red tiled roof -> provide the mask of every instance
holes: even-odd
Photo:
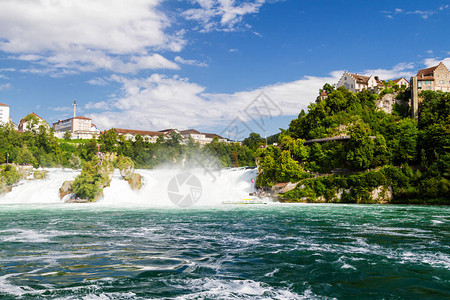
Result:
[[[399,78],[392,80],[393,82],[398,83],[401,79],[405,79],[403,80],[408,81],[403,77],[401,78]]]
[[[348,73],[356,80],[357,83],[362,83],[367,84],[370,77],[357,74]]]
[[[10,107],[10,106],[6,104],[0,103],[0,106],[5,106]]]
[[[438,66],[431,67],[424,69],[422,69],[418,71],[416,76],[419,78],[420,77],[429,76],[433,76],[434,74],[434,70],[440,65],[436,65]]]
[[[434,81],[434,77],[432,76],[425,76],[423,77],[418,77],[417,80],[420,81]]]
[[[205,137],[209,138],[213,138],[217,137],[219,139],[224,139],[224,138],[216,134],[210,133],[202,133],[206,136]]]
[[[327,96],[327,94],[325,90],[323,90],[320,95],[321,96]]]
[[[130,134],[135,135],[139,134],[142,136],[158,136],[163,134],[162,132],[148,131],[141,130],[123,129],[117,128],[113,128],[117,134]]]
[[[45,122],[45,120],[41,117],[36,114],[37,113],[32,112],[31,115],[33,115],[37,117],[39,119]],[[28,116],[27,114],[27,116],[21,119],[19,123],[20,124],[22,124],[26,122],[25,118]]]
[[[184,130],[179,133],[183,134],[201,134],[200,132],[194,129],[187,129],[189,130]]]
[[[90,120],[92,119],[85,117],[81,116],[77,116],[72,118],[73,119],[79,119]]]

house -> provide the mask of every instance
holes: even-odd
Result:
[[[4,125],[9,123],[10,117],[9,118],[10,110],[10,106],[6,104],[0,103],[0,125]]]
[[[398,85],[400,87],[405,86],[407,89],[410,85],[410,83],[403,77],[395,79],[391,80]]]
[[[350,91],[355,92],[360,92],[364,90],[376,90],[381,83],[378,76],[365,76],[357,74],[350,73],[346,70],[336,85],[336,88],[343,86]]]
[[[119,136],[124,136],[126,140],[136,141],[136,137],[139,133],[144,140],[149,142],[152,143],[156,143],[157,140],[159,136],[166,136],[167,132],[154,131],[150,131],[138,130],[128,129],[112,128],[116,133]]]
[[[319,98],[321,100],[325,100],[328,96],[327,92],[324,90],[320,93]]]
[[[197,142],[202,146],[203,146],[212,142],[214,138],[218,137],[217,138],[219,142],[227,142],[227,139],[224,138],[216,134],[208,133],[202,133],[194,129],[189,129],[180,132],[186,141],[190,138],[191,138],[196,142]]]
[[[430,90],[435,91],[440,90],[446,92],[450,92],[450,72],[444,64],[441,61],[438,65],[424,69],[419,70],[416,76],[417,78],[417,88],[419,91],[424,90]]]
[[[18,130],[22,132],[31,131],[38,131],[40,126],[44,126],[45,128],[50,129],[50,125],[42,118],[33,112],[29,114],[25,117],[21,119],[18,126]]]

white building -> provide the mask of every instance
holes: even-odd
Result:
[[[18,127],[18,130],[24,132],[34,130],[34,131],[38,131],[40,126],[43,126],[50,130],[50,125],[42,118],[33,112],[20,120]]]
[[[188,129],[190,130],[185,130],[180,132],[183,136],[186,141],[191,137],[193,140],[203,146],[204,145],[211,143],[215,137],[217,137],[219,142],[227,142],[227,139],[224,138],[216,134],[206,133],[202,133],[194,129]]]
[[[360,92],[367,89],[372,90],[377,89],[380,83],[378,76],[365,76],[357,74],[353,74],[346,71],[344,73],[336,85],[336,88],[343,86],[350,91],[355,92]]]
[[[407,88],[411,85],[410,84],[403,76],[402,78],[400,78],[392,80],[395,84],[396,83],[399,87],[404,86]]]
[[[0,103],[0,125],[2,125],[9,124],[10,120],[9,113],[10,115],[10,106],[2,103]]]
[[[136,139],[136,137],[139,133],[144,140],[149,142],[152,143],[156,143],[157,140],[160,135],[165,136],[165,133],[162,132],[152,131],[137,130],[127,129],[113,128],[118,136],[124,136],[125,138],[126,139],[134,142]]]
[[[67,131],[71,133],[71,139],[89,139],[96,138],[100,133],[96,126],[92,124],[92,120],[89,118],[81,116],[77,116],[72,118],[61,120],[53,124],[53,129],[55,130],[55,134],[58,138],[62,138],[65,132]]]

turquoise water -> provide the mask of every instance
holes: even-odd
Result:
[[[320,299],[367,298],[388,299],[415,298],[441,299],[450,297],[450,207],[338,205],[291,205],[221,206],[214,208],[182,209],[107,207],[89,205],[35,204],[31,205],[0,205],[0,298],[105,299],[151,299],[155,298],[204,299]]]

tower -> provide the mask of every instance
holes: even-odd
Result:
[[[77,108],[76,100],[74,100],[73,109],[73,116],[75,119],[76,115],[76,106]]]
[[[415,76],[411,78],[411,84],[410,82],[411,88],[411,116],[414,120],[418,121],[419,116],[418,107],[419,98],[418,93],[418,83],[417,76]]]

